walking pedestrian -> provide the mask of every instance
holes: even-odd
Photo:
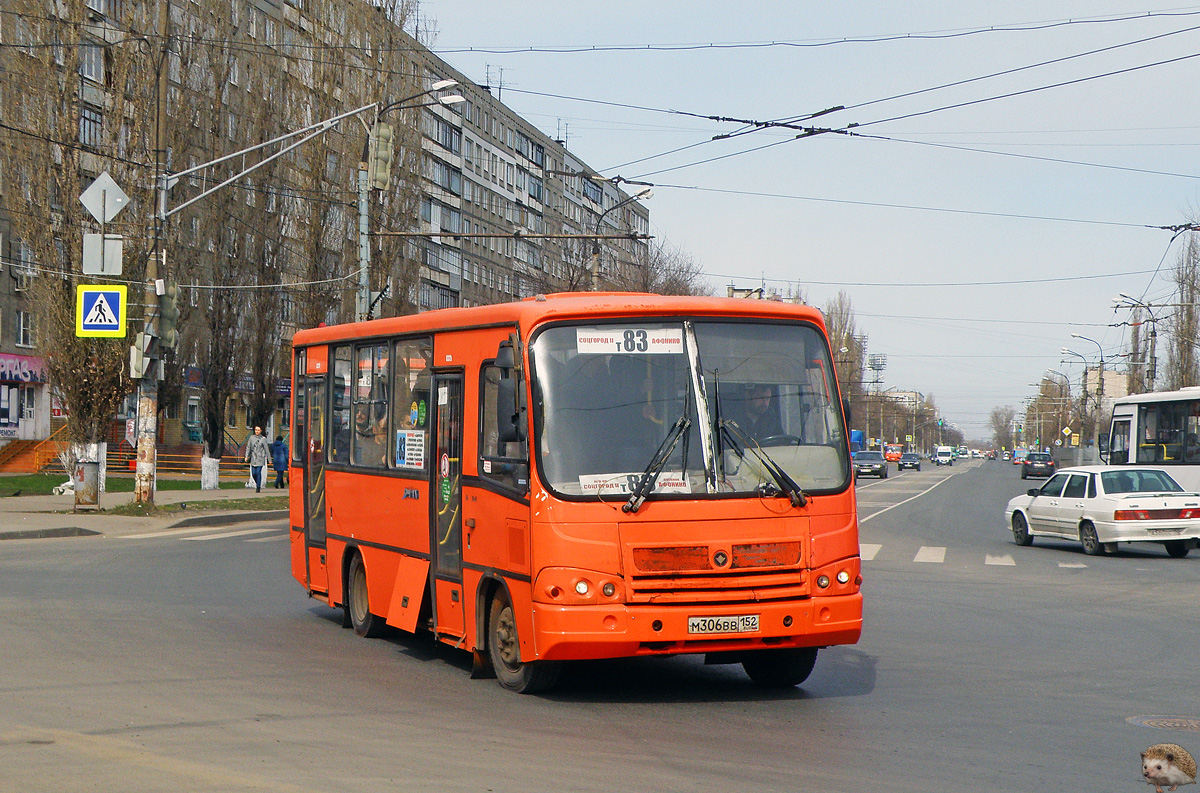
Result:
[[[286,487],[286,474],[288,470],[288,446],[280,434],[271,446],[273,462],[273,466],[277,474],[274,486],[277,489],[282,489]]]
[[[251,474],[256,486],[256,492],[260,492],[263,480],[263,470],[270,457],[270,445],[263,435],[261,426],[254,426],[254,435],[248,438],[245,455],[245,462],[249,463],[251,470]]]

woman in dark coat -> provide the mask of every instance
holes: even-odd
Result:
[[[277,436],[275,442],[271,445],[271,449],[273,461],[273,467],[277,473],[277,477],[274,486],[276,488],[286,488],[285,480],[288,469],[288,445],[283,440],[282,436]]]

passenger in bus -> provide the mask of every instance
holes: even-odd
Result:
[[[1187,433],[1184,455],[1184,461],[1188,463],[1193,463],[1200,462],[1200,441],[1195,433]]]

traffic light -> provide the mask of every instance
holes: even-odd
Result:
[[[177,329],[177,325],[180,314],[177,302],[178,286],[173,282],[167,282],[163,293],[159,298],[159,314],[158,331],[160,348],[175,350],[178,345],[179,334]]]
[[[131,379],[144,379],[151,359],[147,354],[151,338],[145,333],[137,333],[134,344],[130,347],[130,367],[129,371]]]
[[[383,190],[388,187],[394,154],[394,130],[392,125],[380,122],[376,122],[370,133],[368,155],[368,175],[371,186],[376,189]]]

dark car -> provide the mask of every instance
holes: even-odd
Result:
[[[882,452],[861,450],[853,457],[856,476],[876,476],[880,478],[888,478],[888,464]]]
[[[1055,473],[1055,465],[1049,453],[1030,452],[1022,463],[1022,470],[1021,477],[1024,479],[1032,477],[1049,477]]]
[[[903,453],[897,464],[898,470],[902,470],[909,468],[919,471],[921,467],[921,460],[919,455],[915,453]]]

